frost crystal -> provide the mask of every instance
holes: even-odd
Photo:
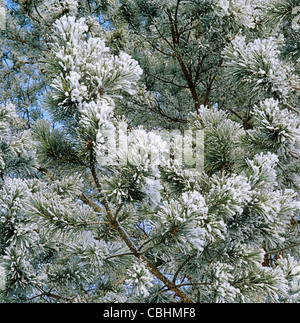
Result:
[[[153,277],[151,273],[142,262],[137,263],[133,264],[132,268],[127,272],[128,279],[126,280],[126,284],[130,285],[135,290],[133,291],[139,296],[147,297],[149,294],[149,288],[153,287]]]
[[[273,37],[266,39],[257,39],[252,42],[246,43],[246,38],[242,36],[237,36],[228,47],[224,50],[224,56],[231,78],[237,82],[239,82],[248,87],[255,93],[257,92],[266,95],[277,93],[284,98],[289,96],[290,86],[299,82],[293,74],[293,70],[289,66],[282,63],[279,59],[279,41]]]
[[[278,101],[273,99],[268,99],[260,103],[260,106],[255,106],[253,113],[257,127],[261,131],[270,136],[272,135],[276,141],[281,147],[279,151],[280,154],[284,154],[289,149],[299,149],[300,145],[300,120],[292,112],[287,109],[280,109]]]
[[[253,17],[253,8],[251,5],[251,1],[247,0],[219,0],[216,4],[217,9],[216,10],[216,14],[222,16],[230,16],[232,15],[239,23],[240,24],[249,28],[254,28],[255,26],[254,20]]]

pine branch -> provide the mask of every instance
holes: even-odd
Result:
[[[142,260],[147,266],[151,273],[164,283],[165,285],[186,303],[192,303],[191,299],[179,288],[172,282],[153,265],[144,255],[139,252],[139,248],[134,244],[123,227],[121,225],[114,214],[112,212],[106,197],[103,192],[102,186],[100,182],[96,171],[94,158],[93,155],[93,150],[91,150],[90,159],[90,167],[93,178],[100,197],[101,198],[101,202],[104,206],[108,216],[111,222],[112,227],[118,232],[123,240],[134,256]]]
[[[93,208],[95,212],[99,213],[103,213],[103,209],[98,205],[94,202],[86,197],[84,193],[79,194],[81,195],[76,196],[76,198],[80,199],[83,203]],[[41,166],[36,167],[36,169],[40,172],[46,175],[53,177],[55,175],[51,173],[50,172],[48,169]],[[105,224],[109,224],[109,222],[99,222],[95,223],[90,223],[87,225]]]

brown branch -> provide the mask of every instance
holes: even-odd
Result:
[[[294,248],[300,246],[300,243],[295,243],[297,244],[290,245],[290,246],[275,250],[273,250],[269,252],[267,252],[268,255],[273,254],[275,254],[280,253],[289,249]]]
[[[173,283],[177,282],[176,281],[177,277],[181,271],[189,261],[193,259],[193,258],[197,256],[197,253],[194,254],[189,256],[182,264],[178,269],[173,278]]]
[[[200,74],[201,68],[202,67],[205,60],[208,56],[209,55],[203,55],[201,61],[200,58],[200,54],[199,56],[199,60],[198,65],[196,71],[194,83],[194,86],[196,86],[199,80],[198,80],[201,73]]]
[[[207,106],[209,98],[212,88],[214,82],[216,77],[216,75],[215,75],[210,79],[209,84],[207,88],[206,94],[204,100],[204,106]]]
[[[162,50],[157,46],[151,42],[146,37],[142,35],[139,35],[143,38],[150,44],[153,48],[154,49],[158,51],[162,54],[166,56],[175,57],[175,54],[169,53],[166,52]]]
[[[39,166],[35,168],[38,170],[38,171],[47,175],[49,174],[49,171],[47,169],[42,167],[43,166]]]
[[[197,93],[196,88],[191,71],[189,71],[180,55],[177,50],[177,47],[179,43],[179,35],[176,31],[170,9],[167,9],[167,14],[169,19],[169,23],[171,31],[172,38],[173,44],[172,48],[173,48],[178,62],[185,77],[194,102],[197,113],[200,108],[199,98]]]
[[[184,62],[178,53],[177,53],[176,57],[179,63],[184,75],[186,80],[194,102],[197,113],[200,108],[199,98],[197,93],[195,84],[194,84],[192,75],[189,72]]]
[[[104,210],[97,204],[91,200],[86,197],[82,192],[79,196],[77,196],[82,202],[91,207],[98,213],[102,213]]]
[[[283,103],[288,109],[300,115],[300,111],[293,107],[289,104],[287,103]]]
[[[184,124],[188,123],[188,120],[179,118],[173,117],[164,112],[158,105],[159,105],[156,99],[156,102],[157,108],[153,108],[149,107],[150,110],[154,112],[158,113],[162,116],[167,119],[171,122],[180,123],[186,123]]]
[[[148,72],[149,75],[154,78],[162,82],[169,84],[171,84],[177,87],[186,89],[190,88],[186,85],[182,85],[178,84],[173,81],[163,78],[160,77],[154,74]]]
[[[177,0],[177,2],[175,12],[175,18],[174,21],[175,19],[175,24],[177,24],[178,13],[181,0]]]
[[[300,159],[300,155],[293,151],[289,151],[289,155],[293,158],[296,159]]]
[[[128,256],[133,256],[134,254],[130,252],[127,253],[119,254],[111,256],[108,257],[103,260],[106,261],[110,259],[121,257]]]
[[[167,119],[171,122],[180,123],[188,123],[188,120],[183,119],[170,116],[159,107],[159,104],[157,99],[155,99],[157,107],[151,107],[151,106],[141,102],[134,100],[132,100],[133,103],[139,105],[139,106],[143,106],[151,110],[152,112],[157,113],[163,117]],[[127,107],[124,104],[120,103],[123,107]]]
[[[253,126],[249,124],[250,119],[251,121],[252,116],[249,118],[245,120],[240,116],[237,112],[230,108],[228,108],[228,112],[229,111],[236,116],[236,117],[242,121],[243,121],[243,126],[242,124],[243,129],[246,125],[250,128],[248,129],[253,129]]]
[[[98,225],[110,225],[110,223],[105,221],[102,221],[98,222],[93,222],[84,224],[85,226]]]

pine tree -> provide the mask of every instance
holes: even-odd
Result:
[[[0,302],[133,302],[184,303],[300,302],[299,179],[300,138],[299,99],[300,78],[299,61],[298,0],[249,1],[245,0],[170,0],[42,1],[26,0],[6,2],[6,28],[1,31],[2,56],[0,122],[0,275],[5,273],[5,288],[0,291]]]

